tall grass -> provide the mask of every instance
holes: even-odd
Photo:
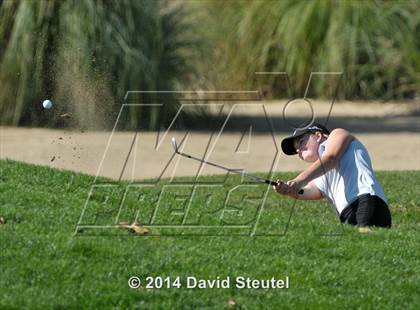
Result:
[[[301,0],[257,1],[208,1],[204,3],[208,16],[208,23],[216,26],[208,33],[210,38],[216,42],[213,54],[216,72],[223,68],[228,68],[219,81],[220,85],[229,85],[236,88],[256,86],[257,80],[254,74],[257,71],[284,71],[289,74],[294,92],[303,94],[311,72],[343,72],[343,80],[338,95],[342,98],[361,98],[366,99],[379,97],[384,99],[408,97],[413,97],[420,88],[420,1],[369,1]],[[314,80],[315,95],[322,97],[332,92],[335,86],[326,79]],[[281,87],[272,75],[266,79],[272,91]]]
[[[381,99],[411,98],[420,92],[420,2],[412,0],[402,1],[269,0],[217,1],[210,0],[194,1],[144,0],[140,1],[48,0],[28,1],[27,0],[0,1],[0,124],[25,125],[86,125],[111,126],[127,90],[169,90],[186,87],[229,89],[251,89],[264,83],[272,94],[286,95],[286,84],[279,82],[275,76],[255,76],[255,71],[286,71],[289,75],[294,94],[303,95],[311,72],[344,72],[338,98]],[[131,109],[125,120],[128,127],[155,127],[161,115],[154,109]],[[328,79],[314,79],[311,93],[318,97],[327,97],[335,91],[335,84]],[[56,102],[55,115],[68,112],[75,117],[64,120],[42,111],[40,102],[47,97]],[[172,114],[176,106],[174,98],[164,98],[167,103],[163,117]],[[156,102],[157,98],[151,94],[139,96],[139,102]],[[201,61],[196,57],[201,52]]]
[[[8,124],[45,124],[47,120],[41,110],[40,103],[44,98],[51,98],[59,102],[63,111],[79,115],[76,120],[80,121],[87,112],[94,116],[115,114],[119,109],[127,90],[171,90],[187,79],[193,71],[187,60],[192,54],[191,46],[196,42],[192,28],[187,26],[187,14],[182,4],[151,0],[137,1],[52,0],[24,1],[2,1],[0,9],[0,102],[1,122]],[[141,122],[154,126],[150,112],[142,113],[137,109],[132,111],[129,120],[133,126]],[[141,97],[141,101],[152,101],[151,97]],[[88,116],[83,122],[93,121]],[[59,120],[53,120],[57,126]]]

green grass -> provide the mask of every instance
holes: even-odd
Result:
[[[268,192],[257,233],[272,233],[278,236],[249,236],[249,230],[219,229],[212,231],[213,236],[202,236],[207,230],[152,229],[152,236],[137,236],[117,229],[86,229],[75,235],[75,230],[94,179],[89,176],[8,161],[0,161],[0,213],[8,222],[0,226],[1,246],[0,308],[121,308],[216,308],[227,308],[229,299],[235,300],[238,308],[342,309],[350,308],[413,309],[420,304],[420,277],[419,250],[420,207],[418,186],[420,179],[420,171],[378,172],[378,176],[387,194],[393,216],[393,228],[389,230],[376,229],[372,234],[360,234],[351,226],[342,227],[337,224],[331,211],[325,202],[311,203],[298,202],[293,210],[294,201],[282,198],[271,191]],[[210,279],[241,276],[259,279],[290,277],[290,289],[186,289],[130,289],[126,283],[133,274],[143,279],[147,276],[193,276]],[[107,189],[93,192],[81,223],[109,224],[127,183],[121,183]],[[127,212],[120,213],[120,219],[129,219],[137,208],[142,208],[143,221],[150,217],[150,202],[156,198],[156,187],[149,190],[135,188],[126,198]],[[220,207],[223,203],[223,189],[232,188],[240,179],[230,177],[214,194],[207,207],[214,211],[201,218],[202,222],[211,225],[219,224]],[[156,213],[156,222],[176,224],[180,222],[179,216],[168,211],[167,207],[175,208],[183,202],[176,198],[176,190],[162,195],[163,209]],[[237,202],[241,194],[228,203],[230,207],[243,207],[241,219],[229,212],[224,218],[225,222],[246,224],[255,218],[252,201]],[[266,191],[264,186],[247,189],[248,198],[257,197]],[[198,199],[191,206],[192,216],[203,203]],[[205,177],[206,182],[222,182],[222,176]],[[310,214],[322,220],[322,228],[316,228]],[[138,193],[146,194],[141,202],[135,202]],[[294,209],[286,234],[284,228]],[[198,236],[184,236],[179,234],[192,232]],[[178,193],[188,192],[188,187],[180,188]],[[102,212],[102,217],[93,218],[95,213]],[[98,183],[110,183],[105,179],[100,179]],[[281,174],[285,179],[294,174]],[[176,182],[185,182],[189,179],[177,179]],[[106,194],[110,199],[102,203]],[[179,236],[161,236],[175,233]],[[191,216],[191,223],[198,218]]]

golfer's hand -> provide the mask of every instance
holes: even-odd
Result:
[[[288,186],[289,192],[288,194],[293,196],[297,196],[299,192],[305,185],[302,181],[295,179],[294,179],[286,182],[287,186]]]
[[[289,193],[289,188],[285,183],[278,179],[276,180],[277,184],[278,185],[273,186],[273,189],[278,193],[284,195],[288,195]]]

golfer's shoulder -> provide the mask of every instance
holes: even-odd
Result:
[[[325,155],[331,156],[333,158],[340,158],[348,148],[350,144],[354,139],[354,137],[346,130],[342,128],[337,128],[333,130],[332,130],[330,134],[327,139],[327,146]]]
[[[349,136],[352,134],[347,130],[342,128],[334,128],[330,133],[329,137],[334,136],[342,135]]]
[[[341,128],[334,128],[330,133],[328,137],[328,140],[329,142],[336,141],[348,142],[354,139],[354,137],[348,130]]]

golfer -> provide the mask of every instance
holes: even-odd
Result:
[[[341,222],[366,228],[370,226],[391,227],[391,215],[387,204],[387,200],[382,188],[377,179],[373,170],[368,152],[362,143],[344,129],[338,128],[330,131],[322,125],[315,123],[305,129],[297,130],[290,136],[283,139],[281,145],[283,152],[287,155],[297,155],[303,160],[312,164],[296,177],[284,183],[277,179],[278,185],[274,186],[274,190],[279,193],[296,199],[307,200],[315,200],[326,198],[334,207]],[[300,189],[304,189],[303,193],[299,194]]]

